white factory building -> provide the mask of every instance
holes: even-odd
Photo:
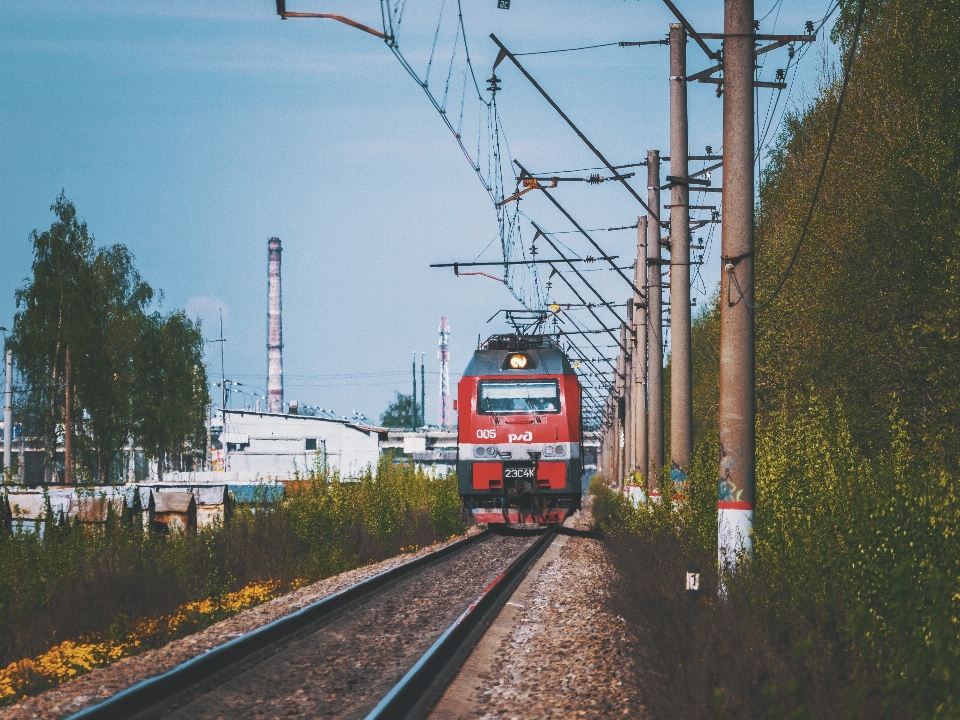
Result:
[[[225,409],[222,413],[222,426],[215,428],[212,437],[217,468],[228,473],[238,473],[242,476],[258,475],[262,477],[289,478],[295,474],[309,472],[324,457],[330,471],[338,471],[342,478],[356,478],[368,467],[376,470],[379,457],[381,440],[387,440],[387,431],[382,428],[359,425],[348,421],[322,417]]]

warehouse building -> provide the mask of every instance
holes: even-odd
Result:
[[[237,410],[224,410],[222,428],[217,436],[212,438],[216,461],[223,471],[277,478],[290,478],[296,473],[305,474],[324,461],[331,471],[338,471],[343,478],[356,478],[369,466],[375,471],[379,457],[381,440],[387,440],[387,429],[356,424],[349,421],[322,417]]]

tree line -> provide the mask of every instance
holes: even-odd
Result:
[[[45,482],[53,481],[58,471],[57,449],[70,431],[73,448],[75,480],[108,483],[118,478],[123,448],[135,446],[165,469],[190,469],[206,454],[205,411],[209,402],[200,323],[191,320],[181,311],[166,313],[151,309],[155,300],[163,299],[137,272],[131,251],[121,244],[98,248],[85,222],[78,218],[74,205],[61,194],[50,208],[56,218],[48,230],[29,235],[33,248],[32,276],[15,293],[16,313],[7,346],[13,350],[22,388],[17,402],[25,433],[43,448]]]

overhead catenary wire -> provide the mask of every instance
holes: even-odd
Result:
[[[616,46],[621,47],[637,46],[662,45],[669,43],[666,40],[660,39],[649,41],[622,41],[605,43],[586,46],[546,50],[542,51],[533,51],[514,53],[517,56],[540,55],[579,51],[603,48]]]

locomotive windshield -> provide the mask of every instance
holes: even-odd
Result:
[[[560,403],[558,382],[554,380],[530,380],[528,381],[481,381],[479,385],[478,410],[481,414],[525,414],[556,413],[560,411]]]

